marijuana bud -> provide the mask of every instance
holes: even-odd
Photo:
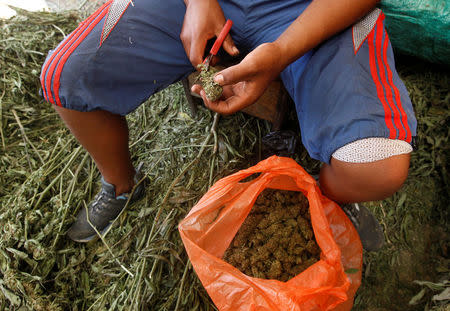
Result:
[[[214,74],[219,71],[218,70],[210,66],[208,70],[206,70],[206,66],[204,64],[200,64],[197,66],[201,69],[200,76],[200,81],[203,88],[206,94],[207,98],[211,101],[216,101],[222,96],[222,92],[223,90],[221,86],[214,81]]]

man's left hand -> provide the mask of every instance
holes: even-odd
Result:
[[[239,64],[230,67],[218,72],[215,76],[215,81],[223,87],[223,94],[220,100],[213,102],[207,99],[205,92],[200,85],[194,85],[191,90],[200,95],[208,108],[223,115],[228,115],[236,112],[254,103],[264,92],[268,86],[280,73],[284,68],[280,65],[281,53],[277,45],[273,43],[266,43],[259,46],[245,57]]]

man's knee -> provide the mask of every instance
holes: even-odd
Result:
[[[401,187],[407,178],[410,160],[410,154],[401,154],[377,161],[366,163],[350,163],[337,160],[332,157],[331,164],[333,172],[343,178],[348,179],[355,189],[362,189],[374,190],[378,189],[383,192],[393,194]]]
[[[407,179],[410,162],[410,154],[402,154],[404,155],[399,155],[388,158],[384,160],[380,161],[384,171],[386,175],[381,177],[381,181],[391,186],[394,192],[401,188],[401,187]]]
[[[389,197],[401,188],[407,177],[408,173],[410,158],[410,153],[394,156],[374,162],[362,163],[353,163],[341,161],[332,157],[331,165],[323,165],[320,178],[321,188],[326,195],[337,202],[359,202],[379,200]]]

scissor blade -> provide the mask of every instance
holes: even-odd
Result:
[[[209,54],[205,59],[203,63],[205,66],[205,71],[208,71],[209,69],[210,63],[213,56],[212,54]]]

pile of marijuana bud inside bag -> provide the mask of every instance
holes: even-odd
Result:
[[[308,199],[300,192],[269,189],[265,189],[258,197],[251,211],[222,258],[248,276],[266,279],[274,279],[285,282],[299,274],[320,259],[320,249],[316,243],[310,220]]]

